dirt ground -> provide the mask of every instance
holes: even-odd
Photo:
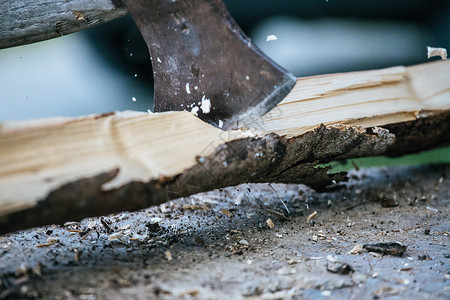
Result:
[[[343,189],[330,193],[317,193],[302,185],[260,184],[248,184],[191,196],[141,211],[87,219],[80,222],[69,222],[62,226],[49,226],[0,236],[0,299],[40,298],[51,299],[450,299],[449,237],[450,233],[450,165],[435,166],[380,168],[350,172],[350,182]],[[367,251],[365,244],[398,242],[407,247],[402,256]],[[394,250],[403,250],[399,244]]]

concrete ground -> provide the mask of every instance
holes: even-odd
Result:
[[[69,222],[62,226],[48,226],[0,236],[0,299],[42,298],[49,299],[450,299],[450,241],[450,165],[435,165],[426,167],[403,167],[370,169],[350,172],[350,182],[345,187],[332,193],[317,193],[302,185],[260,184],[248,184],[191,196],[141,211],[87,219],[80,222]],[[396,251],[399,255],[406,248],[402,256],[369,251],[365,244],[401,242],[383,247],[385,252]]]

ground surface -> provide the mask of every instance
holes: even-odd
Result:
[[[51,226],[0,236],[0,299],[36,298],[59,299],[292,299],[449,299],[450,291],[449,243],[450,227],[450,166],[376,169],[353,171],[347,188],[331,193],[319,194],[301,185],[243,185],[184,198],[139,212],[121,214],[69,223],[64,226]],[[407,246],[403,256],[384,255],[362,249],[360,254],[348,253],[358,245],[395,241]],[[280,198],[286,202],[290,215],[283,206]],[[269,217],[273,222],[273,228],[267,226]],[[307,218],[316,211],[315,217]]]

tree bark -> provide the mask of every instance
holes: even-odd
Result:
[[[41,41],[65,35],[98,25],[122,16],[128,12],[120,0],[93,0],[89,1],[77,0],[66,1],[60,0],[41,1],[27,0],[1,0],[0,5],[0,49]]]
[[[188,112],[174,112],[151,114],[133,112],[113,113],[75,118],[59,118],[19,122],[5,122],[0,126],[0,233],[46,224],[58,223],[127,210],[136,210],[195,193],[248,182],[303,183],[317,190],[327,190],[346,180],[346,173],[328,174],[329,169],[318,167],[323,163],[351,158],[379,155],[396,156],[450,144],[450,62],[442,61],[410,67],[398,67],[380,70],[337,74],[300,78],[291,93],[269,114],[251,124],[242,124],[251,129],[223,131],[203,122]]]

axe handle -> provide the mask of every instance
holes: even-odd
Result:
[[[120,0],[49,0],[45,1],[27,0],[0,0],[0,49],[32,43],[58,37],[98,25],[122,16],[127,14],[127,10]]]

